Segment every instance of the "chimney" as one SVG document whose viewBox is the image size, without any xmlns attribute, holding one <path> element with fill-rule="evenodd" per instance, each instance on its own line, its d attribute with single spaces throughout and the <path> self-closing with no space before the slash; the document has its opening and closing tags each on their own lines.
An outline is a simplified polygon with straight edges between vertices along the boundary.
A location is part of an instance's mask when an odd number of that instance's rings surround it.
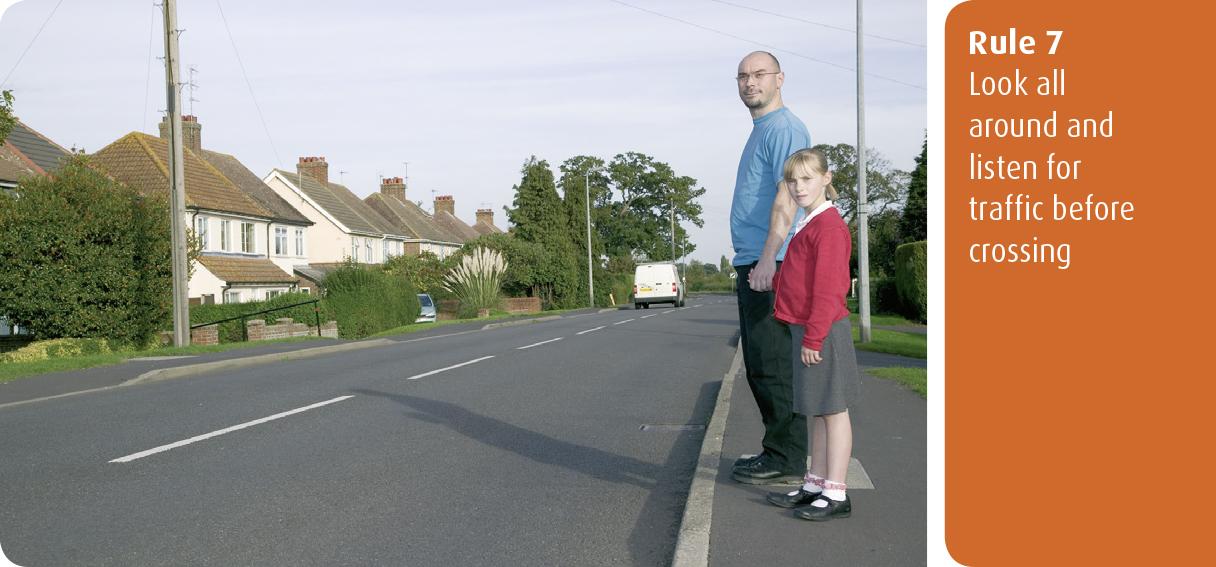
<svg viewBox="0 0 1216 567">
<path fill-rule="evenodd" d="M 384 196 L 394 198 L 403 203 L 406 202 L 405 191 L 406 193 L 406 187 L 402 177 L 395 177 L 391 178 L 385 178 L 381 180 L 380 191 Z"/>
<path fill-rule="evenodd" d="M 328 187 L 328 165 L 324 156 L 318 157 L 300 157 L 297 166 L 297 172 L 308 175 L 314 178 L 323 186 Z"/>
<path fill-rule="evenodd" d="M 493 220 L 494 214 L 493 209 L 478 209 L 476 212 L 476 223 L 484 222 L 489 225 L 493 226 Z"/>
<path fill-rule="evenodd" d="M 438 213 L 441 211 L 445 211 L 451 215 L 455 216 L 454 210 L 455 208 L 453 195 L 441 195 L 434 198 L 434 212 Z"/>
<path fill-rule="evenodd" d="M 188 149 L 196 153 L 201 153 L 201 126 L 196 116 L 190 115 L 182 115 L 183 141 L 183 146 Z M 170 140 L 170 131 L 169 117 L 165 116 L 159 124 L 159 132 L 161 139 Z"/>
</svg>

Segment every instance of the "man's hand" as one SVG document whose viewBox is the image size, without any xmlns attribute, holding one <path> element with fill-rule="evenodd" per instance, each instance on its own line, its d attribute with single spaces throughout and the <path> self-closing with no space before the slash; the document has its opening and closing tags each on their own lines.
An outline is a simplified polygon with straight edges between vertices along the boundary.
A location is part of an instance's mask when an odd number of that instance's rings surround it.
<svg viewBox="0 0 1216 567">
<path fill-rule="evenodd" d="M 772 288 L 772 281 L 776 271 L 776 263 L 774 259 L 762 257 L 757 263 L 755 267 L 749 272 L 749 285 L 753 291 L 762 292 L 770 291 Z"/>
</svg>

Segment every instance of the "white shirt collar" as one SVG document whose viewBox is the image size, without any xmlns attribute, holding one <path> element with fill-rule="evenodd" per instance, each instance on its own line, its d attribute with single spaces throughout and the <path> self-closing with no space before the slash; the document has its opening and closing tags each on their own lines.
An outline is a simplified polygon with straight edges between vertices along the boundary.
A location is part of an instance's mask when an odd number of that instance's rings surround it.
<svg viewBox="0 0 1216 567">
<path fill-rule="evenodd" d="M 804 216 L 798 224 L 795 231 L 795 234 L 803 229 L 812 219 L 833 206 L 833 202 L 829 200 L 825 200 L 825 202 L 820 205 L 809 213 Z"/>
</svg>

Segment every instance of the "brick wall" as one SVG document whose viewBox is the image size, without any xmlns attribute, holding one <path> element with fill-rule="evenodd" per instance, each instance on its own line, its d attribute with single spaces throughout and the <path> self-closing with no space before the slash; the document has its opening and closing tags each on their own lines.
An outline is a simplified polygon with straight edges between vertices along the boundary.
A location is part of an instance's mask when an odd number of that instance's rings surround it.
<svg viewBox="0 0 1216 567">
<path fill-rule="evenodd" d="M 257 341 L 306 336 L 315 336 L 317 331 L 314 325 L 303 323 L 297 323 L 291 318 L 279 318 L 274 325 L 268 325 L 262 320 L 251 320 L 246 322 L 248 337 L 248 341 Z M 338 334 L 336 321 L 329 321 L 321 325 L 321 336 L 326 337 L 337 338 Z"/>
<path fill-rule="evenodd" d="M 218 325 L 208 325 L 208 326 L 197 328 L 191 330 L 191 345 L 215 345 L 219 344 Z M 172 342 L 172 335 L 170 332 L 170 342 Z"/>
<path fill-rule="evenodd" d="M 504 309 L 511 314 L 536 313 L 541 311 L 540 297 L 523 297 L 521 298 L 506 298 L 504 301 Z"/>
</svg>

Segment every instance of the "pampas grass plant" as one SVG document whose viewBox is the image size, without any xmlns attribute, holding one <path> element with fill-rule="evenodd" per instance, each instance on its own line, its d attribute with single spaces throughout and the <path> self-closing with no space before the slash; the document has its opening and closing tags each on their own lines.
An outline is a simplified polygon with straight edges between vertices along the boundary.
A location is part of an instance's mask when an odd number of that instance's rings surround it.
<svg viewBox="0 0 1216 567">
<path fill-rule="evenodd" d="M 456 295 L 461 302 L 462 311 L 466 310 L 476 312 L 482 309 L 491 309 L 498 306 L 502 280 L 507 268 L 507 263 L 499 252 L 483 247 L 478 247 L 463 257 L 458 265 L 444 277 L 444 288 Z"/>
</svg>

